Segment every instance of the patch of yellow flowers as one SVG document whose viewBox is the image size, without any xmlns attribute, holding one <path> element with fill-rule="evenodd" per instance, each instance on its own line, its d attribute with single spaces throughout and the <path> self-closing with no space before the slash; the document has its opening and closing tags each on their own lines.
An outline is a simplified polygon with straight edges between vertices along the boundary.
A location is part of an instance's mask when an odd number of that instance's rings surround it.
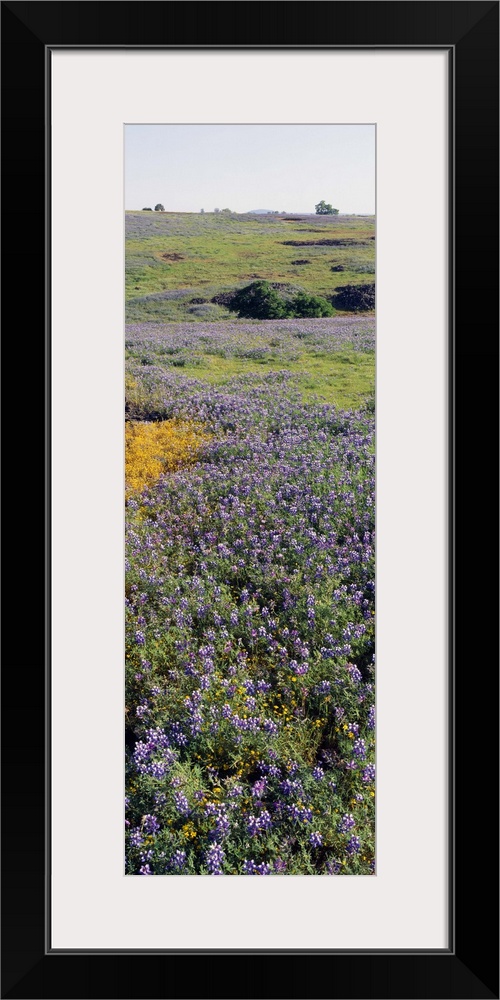
<svg viewBox="0 0 500 1000">
<path fill-rule="evenodd" d="M 190 421 L 183 421 L 171 419 L 159 422 L 127 422 L 125 426 L 125 479 L 127 496 L 136 491 L 140 491 L 157 480 L 162 473 L 175 471 L 196 461 L 203 445 L 210 440 L 210 436 L 198 425 Z"/>
</svg>

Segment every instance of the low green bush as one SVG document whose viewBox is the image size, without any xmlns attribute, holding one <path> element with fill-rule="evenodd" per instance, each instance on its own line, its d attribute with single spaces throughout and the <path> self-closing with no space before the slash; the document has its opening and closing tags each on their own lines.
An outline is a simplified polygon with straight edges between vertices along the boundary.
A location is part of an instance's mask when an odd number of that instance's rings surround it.
<svg viewBox="0 0 500 1000">
<path fill-rule="evenodd" d="M 325 299 L 321 297 L 304 293 L 299 293 L 292 301 L 290 306 L 291 310 L 290 315 L 297 317 L 316 317 L 329 316 L 333 315 L 334 311 L 330 303 Z"/>
</svg>

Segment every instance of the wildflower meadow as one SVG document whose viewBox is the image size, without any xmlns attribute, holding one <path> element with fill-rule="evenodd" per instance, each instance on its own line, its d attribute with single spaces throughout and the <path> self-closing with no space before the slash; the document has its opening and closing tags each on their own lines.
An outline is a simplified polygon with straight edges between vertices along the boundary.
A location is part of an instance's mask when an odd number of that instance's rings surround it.
<svg viewBox="0 0 500 1000">
<path fill-rule="evenodd" d="M 335 305 L 335 286 L 365 287 L 374 259 L 373 218 L 254 219 L 127 212 L 127 321 L 125 333 L 126 675 L 126 873 L 130 875 L 372 875 L 375 870 L 375 420 L 374 394 L 375 322 L 373 310 L 342 310 Z M 231 298 L 257 280 L 279 317 L 254 319 L 231 307 Z M 270 252 L 258 258 L 259 241 Z M 249 268 L 248 245 L 256 256 Z"/>
</svg>

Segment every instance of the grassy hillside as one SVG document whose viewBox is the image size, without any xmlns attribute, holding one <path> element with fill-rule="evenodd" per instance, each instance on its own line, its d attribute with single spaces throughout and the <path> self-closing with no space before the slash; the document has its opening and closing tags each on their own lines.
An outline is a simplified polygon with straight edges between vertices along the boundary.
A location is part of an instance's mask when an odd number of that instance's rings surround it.
<svg viewBox="0 0 500 1000">
<path fill-rule="evenodd" d="M 128 323 L 235 319 L 225 306 L 210 301 L 218 292 L 235 290 L 259 278 L 327 297 L 339 286 L 347 284 L 363 284 L 374 281 L 375 261 L 375 217 L 301 215 L 295 216 L 158 213 L 126 212 L 126 319 Z"/>
</svg>

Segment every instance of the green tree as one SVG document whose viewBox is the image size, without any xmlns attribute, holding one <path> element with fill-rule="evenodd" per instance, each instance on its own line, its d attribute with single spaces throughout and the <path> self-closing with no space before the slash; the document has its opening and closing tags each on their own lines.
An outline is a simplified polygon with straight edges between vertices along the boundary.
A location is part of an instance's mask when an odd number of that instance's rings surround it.
<svg viewBox="0 0 500 1000">
<path fill-rule="evenodd" d="M 159 203 L 155 205 L 155 211 L 164 211 L 164 206 L 160 203 Z"/>
<path fill-rule="evenodd" d="M 337 208 L 333 208 L 331 204 L 328 204 L 323 200 L 316 204 L 315 207 L 316 214 L 323 215 L 334 215 L 339 214 L 339 210 Z"/>
</svg>

